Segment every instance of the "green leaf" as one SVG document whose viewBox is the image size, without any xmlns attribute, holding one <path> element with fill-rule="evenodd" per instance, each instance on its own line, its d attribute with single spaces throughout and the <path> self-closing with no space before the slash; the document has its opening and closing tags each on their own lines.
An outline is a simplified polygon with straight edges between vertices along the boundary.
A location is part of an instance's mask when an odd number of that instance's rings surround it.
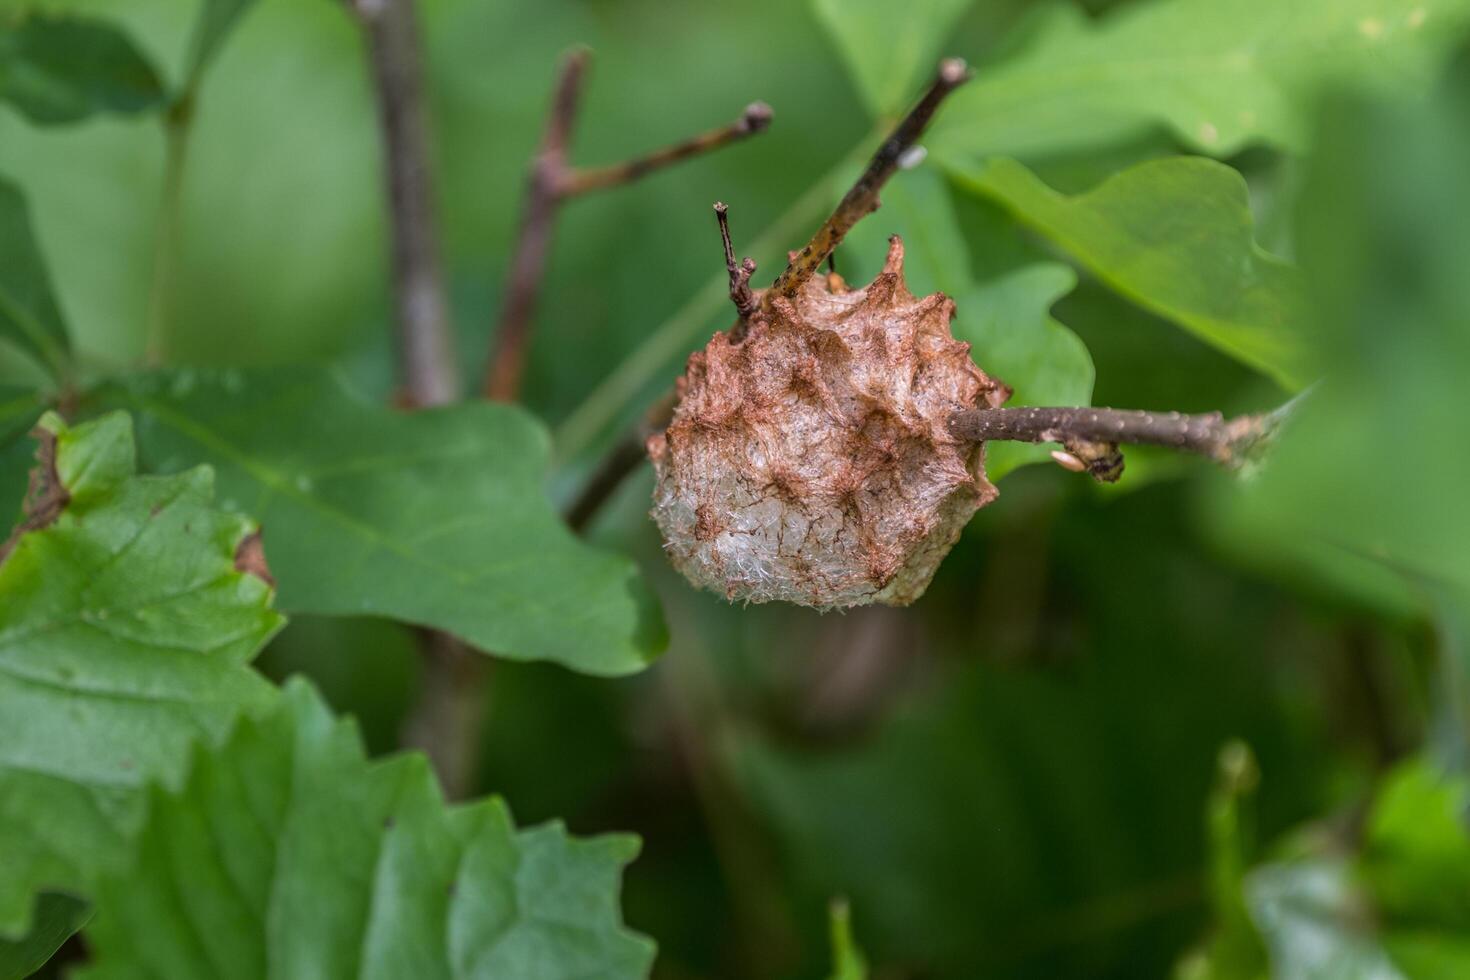
<svg viewBox="0 0 1470 980">
<path fill-rule="evenodd" d="M 0 864 L 0 937 L 21 938 L 30 931 L 33 897 L 42 890 L 84 895 L 92 874 L 123 857 L 122 834 L 139 819 L 144 783 L 179 784 L 192 742 L 222 736 L 239 710 L 267 702 L 272 689 L 246 664 L 283 620 L 269 608 L 271 589 L 261 578 L 237 568 L 236 553 L 256 528 L 247 520 L 212 507 L 213 478 L 206 467 L 167 477 L 135 477 L 131 421 L 120 412 L 72 429 L 50 413 L 37 426 L 41 475 L 29 502 L 29 517 L 0 551 Z"/>
<path fill-rule="evenodd" d="M 1018 55 L 985 71 L 955 95 L 937 120 L 928 143 L 946 163 L 971 168 L 993 154 L 1035 156 L 1121 139 L 1164 124 L 1194 149 L 1224 157 L 1255 141 L 1298 149 L 1308 142 L 1312 103 L 1323 84 L 1342 78 L 1379 91 L 1420 92 L 1428 87 L 1470 20 L 1470 5 L 1463 0 L 1258 0 L 1163 0 L 1125 5 L 1094 24 L 1072 5 L 1057 6 Z"/>
<path fill-rule="evenodd" d="M 99 113 L 134 114 L 156 109 L 166 102 L 166 94 L 156 70 L 121 31 L 105 22 L 34 14 L 14 23 L 0 22 L 0 99 L 7 101 L 36 124 L 72 123 Z"/>
<path fill-rule="evenodd" d="M 289 683 L 274 712 L 242 723 L 224 745 L 199 756 L 181 790 L 153 792 L 148 820 L 137 841 L 137 867 L 110 877 L 101 885 L 98 917 L 87 933 L 96 953 L 86 978 L 302 977 L 345 978 L 515 977 L 521 980 L 645 977 L 655 955 L 652 943 L 623 929 L 618 908 L 618 874 L 637 852 L 637 839 L 620 835 L 576 841 L 556 823 L 518 832 L 498 799 L 447 809 L 421 754 L 368 763 L 353 725 L 334 720 L 307 683 Z"/>
<path fill-rule="evenodd" d="M 255 0 L 203 0 L 191 43 L 186 72 L 186 87 L 195 86 L 242 15 L 255 4 Z"/>
<path fill-rule="evenodd" d="M 1325 378 L 1298 407 L 1257 481 L 1223 489 L 1214 502 L 1263 551 L 1293 555 L 1316 553 L 1387 568 L 1424 597 L 1443 591 L 1464 597 L 1470 588 L 1470 508 L 1465 507 L 1465 488 L 1470 485 L 1470 459 L 1455 436 L 1464 426 L 1465 377 L 1470 376 L 1470 284 L 1463 272 L 1470 260 L 1470 192 L 1461 176 L 1470 169 L 1470 69 L 1470 62 L 1437 99 L 1414 104 L 1341 104 L 1329 114 L 1304 187 L 1297 240 L 1311 295 L 1315 344 L 1327 362 Z"/>
<path fill-rule="evenodd" d="M 30 976 L 42 967 L 70 936 L 77 932 L 92 914 L 90 904 L 68 895 L 48 892 L 39 896 L 30 933 L 23 939 L 11 941 L 0 937 L 0 980 L 17 980 Z"/>
<path fill-rule="evenodd" d="M 981 368 L 1012 387 L 1011 405 L 1081 406 L 1090 402 L 1094 374 L 1091 359 L 1083 342 L 1048 313 L 1051 306 L 1077 284 L 1074 271 L 1058 262 L 1039 262 L 1005 272 L 977 285 L 972 268 L 972 258 L 942 175 L 930 166 L 902 174 L 885 188 L 882 209 L 873 217 L 857 225 L 844 243 L 840 260 L 843 271 L 856 266 L 856 280 L 866 280 L 880 268 L 887 234 L 901 234 L 905 244 L 905 276 L 912 291 L 919 296 L 939 289 L 956 299 L 957 313 L 951 328 L 955 337 L 972 344 L 972 357 Z M 987 446 L 987 475 L 994 481 L 1020 466 L 1049 458 L 1045 447 L 1015 443 L 995 443 Z"/>
<path fill-rule="evenodd" d="M 584 545 L 565 528 L 542 494 L 548 447 L 544 429 L 519 408 L 482 403 L 414 413 L 397 412 L 357 400 L 329 371 L 306 368 L 215 372 L 184 370 L 139 376 L 100 393 L 99 402 L 135 411 L 145 466 L 163 472 L 200 458 L 215 465 L 224 499 L 256 516 L 269 531 L 271 565 L 280 587 L 279 603 L 287 612 L 386 616 L 451 631 L 485 651 L 515 659 L 548 659 L 591 674 L 616 675 L 641 670 L 661 649 L 665 635 L 654 601 L 629 561 Z"/>
<path fill-rule="evenodd" d="M 836 43 L 870 110 L 879 117 L 900 113 L 916 98 L 922 79 L 934 72 L 941 46 L 972 0 L 917 0 L 902 4 L 881 0 L 812 0 L 817 17 Z"/>
<path fill-rule="evenodd" d="M 13 341 L 57 374 L 61 372 L 69 342 L 67 332 L 33 228 L 25 199 L 16 186 L 0 177 L 0 336 Z"/>
<path fill-rule="evenodd" d="M 1264 372 L 1292 390 L 1312 376 L 1303 336 L 1307 317 L 1298 274 L 1292 266 L 1268 254 L 1255 243 L 1245 181 L 1234 169 L 1201 157 L 1177 157 L 1143 163 L 1116 175 L 1089 192 L 1071 197 L 1056 193 L 1015 160 L 1001 159 L 961 175 L 967 186 L 1002 203 L 1021 221 L 1065 249 L 1102 280 L 1143 307 L 1173 321 L 1223 351 Z"/>
<path fill-rule="evenodd" d="M 1470 811 L 1470 778 L 1440 771 L 1426 759 L 1414 759 L 1398 766 L 1382 784 L 1365 832 L 1361 864 L 1365 880 L 1387 928 L 1437 929 L 1455 933 L 1470 924 L 1470 827 L 1465 820 Z"/>
</svg>

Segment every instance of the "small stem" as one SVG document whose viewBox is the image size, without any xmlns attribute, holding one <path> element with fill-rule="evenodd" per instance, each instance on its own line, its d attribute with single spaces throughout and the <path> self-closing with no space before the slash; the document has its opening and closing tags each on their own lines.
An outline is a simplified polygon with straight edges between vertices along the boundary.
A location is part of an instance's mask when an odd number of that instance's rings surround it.
<svg viewBox="0 0 1470 980">
<path fill-rule="evenodd" d="M 773 116 L 771 108 L 763 102 L 755 102 L 746 107 L 739 119 L 725 126 L 710 130 L 668 147 L 626 162 L 602 167 L 569 170 L 558 187 L 559 195 L 563 199 L 602 189 L 630 183 L 656 170 L 695 156 L 712 151 L 760 132 L 768 127 Z"/>
<path fill-rule="evenodd" d="M 1237 465 L 1250 457 L 1261 443 L 1271 436 L 1280 422 L 1280 413 L 1241 416 L 1227 420 L 1218 412 L 1196 415 L 1093 408 L 1021 408 L 974 409 L 954 413 L 948 426 L 954 435 L 973 442 L 999 441 L 1052 442 L 1065 445 L 1130 443 L 1162 446 L 1201 455 L 1227 466 Z"/>
<path fill-rule="evenodd" d="M 514 248 L 492 352 L 483 383 L 483 393 L 489 399 L 508 402 L 517 400 L 525 365 L 534 310 L 546 266 L 561 183 L 564 179 L 566 154 L 590 52 L 583 47 L 570 51 L 562 60 L 547 126 L 528 179 L 525 206 Z"/>
<path fill-rule="evenodd" d="M 748 256 L 738 267 L 728 226 L 727 207 L 723 202 L 716 202 L 714 208 L 719 226 L 730 287 L 730 295 L 742 322 L 731 333 L 732 342 L 743 339 L 743 327 L 748 318 L 758 310 L 758 304 L 749 286 L 750 279 L 756 270 L 756 264 Z M 735 336 L 736 330 L 740 330 L 740 336 Z"/>
<path fill-rule="evenodd" d="M 526 193 L 526 201 L 509 269 L 492 353 L 486 367 L 482 390 L 487 399 L 512 402 L 518 398 L 525 368 L 537 299 L 545 274 L 556 213 L 563 201 L 589 192 L 627 184 L 661 168 L 719 148 L 767 129 L 772 116 L 770 107 L 760 102 L 750 104 L 735 122 L 627 162 L 584 170 L 570 166 L 567 157 L 582 85 L 591 52 L 578 47 L 563 58 L 544 138 L 532 165 Z"/>
<path fill-rule="evenodd" d="M 464 800 L 475 793 L 492 660 L 446 632 L 424 629 L 417 631 L 423 665 L 420 690 L 414 706 L 403 723 L 400 740 L 404 746 L 423 750 L 431 760 L 446 798 L 453 801 Z"/>
<path fill-rule="evenodd" d="M 352 4 L 366 32 L 383 143 L 395 298 L 398 361 L 408 402 L 415 408 L 446 404 L 459 398 L 459 377 L 453 345 L 453 331 L 437 244 L 420 48 L 414 0 L 356 0 Z M 488 659 L 449 633 L 422 629 L 419 634 L 424 669 L 421 692 L 403 726 L 403 743 L 426 751 L 449 799 L 460 799 L 474 790 L 489 668 Z"/>
<path fill-rule="evenodd" d="M 380 121 L 388 191 L 399 360 L 408 401 L 419 407 L 446 404 L 459 398 L 459 384 L 451 325 L 436 237 L 427 126 L 415 0 L 359 0 L 355 5 L 366 31 Z"/>
<path fill-rule="evenodd" d="M 884 184 L 901 165 L 907 154 L 922 134 L 943 99 L 970 78 L 971 74 L 963 60 L 952 58 L 941 62 L 934 82 L 915 107 L 901 122 L 873 156 L 867 168 L 845 195 L 832 214 L 806 245 L 790 262 L 773 286 L 771 294 L 790 297 L 812 276 L 856 223 L 879 207 L 878 194 Z"/>
<path fill-rule="evenodd" d="M 186 91 L 169 109 L 163 119 L 165 144 L 162 185 L 153 252 L 153 264 L 148 300 L 144 356 L 146 365 L 154 368 L 166 361 L 171 343 L 173 304 L 176 285 L 182 196 L 194 104 L 192 94 Z"/>
</svg>

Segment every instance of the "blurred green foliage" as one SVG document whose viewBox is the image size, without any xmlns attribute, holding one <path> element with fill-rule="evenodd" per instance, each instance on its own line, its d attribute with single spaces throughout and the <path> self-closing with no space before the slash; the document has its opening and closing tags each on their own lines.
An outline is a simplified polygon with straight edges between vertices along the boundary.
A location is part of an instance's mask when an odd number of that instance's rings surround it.
<svg viewBox="0 0 1470 980">
<path fill-rule="evenodd" d="M 755 97 L 776 107 L 768 135 L 571 206 L 560 217 L 526 385 L 528 407 L 562 437 L 546 488 L 564 499 L 608 440 L 676 375 L 682 357 L 730 319 L 709 202 L 728 201 L 737 245 L 771 274 L 810 230 L 942 52 L 966 56 L 978 71 L 937 120 L 929 161 L 899 176 L 836 257 L 848 280 L 872 275 L 888 233 L 905 235 L 914 289 L 950 291 L 978 364 L 1015 387 L 1017 404 L 1104 404 L 1189 411 L 1266 409 L 1308 384 L 1269 462 L 1237 479 L 1192 461 L 1133 451 L 1123 484 L 1101 493 L 1050 466 L 1038 447 L 991 446 L 1001 499 L 977 517 L 919 605 L 827 616 L 792 608 L 736 608 L 690 590 L 662 561 L 641 472 L 611 501 L 592 538 L 635 557 L 664 606 L 670 650 L 646 673 L 610 682 L 539 662 L 494 665 L 479 780 L 531 823 L 562 817 L 577 831 L 633 830 L 645 841 L 623 884 L 628 923 L 659 941 L 658 977 L 837 976 L 908 977 L 1456 977 L 1469 975 L 1470 531 L 1463 381 L 1470 369 L 1470 73 L 1451 57 L 1470 29 L 1464 0 L 1134 0 L 1124 3 L 935 2 L 690 5 L 657 0 L 423 1 L 440 218 L 465 377 L 478 375 L 558 51 L 579 40 L 598 52 L 572 151 L 577 162 L 611 162 L 729 118 Z M 37 86 L 57 60 L 1 25 L 0 155 L 0 511 L 16 513 L 30 447 L 19 437 L 56 391 L 45 375 L 70 336 L 81 385 L 136 367 L 144 353 L 164 153 L 157 119 L 102 114 L 65 128 L 33 126 L 190 95 L 193 107 L 167 362 L 150 393 L 211 439 L 180 439 L 116 382 L 112 397 L 139 411 L 145 466 L 168 474 L 213 461 L 236 503 L 255 515 L 282 462 L 354 444 L 436 442 L 443 427 L 466 429 L 476 466 L 541 433 L 497 410 L 383 422 L 393 383 L 376 123 L 358 29 L 334 2 L 161 0 L 4 0 L 0 24 L 21 7 L 105 18 L 108 36 L 63 87 Z M 411 634 L 400 621 L 311 617 L 294 620 L 258 661 L 272 678 L 304 671 L 381 751 L 393 745 L 417 681 Z M 309 521 L 271 516 L 282 536 L 282 596 L 333 589 L 330 535 Z M 341 493 L 373 529 L 478 506 L 366 481 Z M 558 659 L 585 665 L 628 639 L 629 625 L 569 641 L 558 624 L 506 605 L 510 636 L 578 648 Z M 400 575 L 372 611 L 420 623 L 437 600 Z M 534 465 L 520 476 L 508 526 L 547 520 Z M 322 391 L 272 401 L 279 379 L 337 375 L 360 401 Z M 203 366 L 253 383 L 204 395 L 166 385 Z M 233 426 L 272 447 L 263 460 L 215 437 Z M 76 925 L 77 908 L 42 908 L 42 924 Z M 328 416 L 312 442 L 290 428 Z M 295 608 L 343 615 L 346 600 Z"/>
</svg>

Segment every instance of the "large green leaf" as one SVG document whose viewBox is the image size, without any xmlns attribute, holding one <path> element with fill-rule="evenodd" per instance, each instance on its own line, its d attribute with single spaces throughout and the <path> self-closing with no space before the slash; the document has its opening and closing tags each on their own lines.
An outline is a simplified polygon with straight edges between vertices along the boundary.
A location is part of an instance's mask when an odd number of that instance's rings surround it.
<svg viewBox="0 0 1470 980">
<path fill-rule="evenodd" d="M 881 0 L 812 0 L 816 14 L 836 42 L 869 108 L 878 116 L 897 113 L 915 98 L 921 79 L 933 72 L 940 46 L 972 0 L 918 0 L 902 4 Z"/>
<path fill-rule="evenodd" d="M 13 184 L 0 177 L 0 336 L 12 341 L 34 356 L 54 372 L 61 372 L 68 336 L 34 232 L 25 198 Z"/>
<path fill-rule="evenodd" d="M 98 113 L 135 114 L 162 106 L 167 96 L 155 68 L 118 29 L 104 22 L 34 14 L 13 23 L 0 22 L 0 99 L 7 101 L 34 122 L 42 124 L 72 123 Z"/>
<path fill-rule="evenodd" d="M 213 474 L 205 467 L 166 477 L 135 477 L 131 421 L 120 412 L 70 430 L 53 414 L 38 424 L 40 474 L 29 502 L 29 514 L 0 557 L 0 867 L 0 937 L 21 938 L 30 930 L 33 897 L 42 890 L 84 895 L 92 874 L 123 856 L 122 835 L 140 818 L 141 788 L 148 781 L 176 787 L 184 772 L 188 746 L 202 738 L 220 738 L 241 709 L 266 703 L 272 689 L 246 664 L 282 621 L 270 608 L 271 587 L 236 556 L 256 529 L 250 521 L 213 508 Z"/>
<path fill-rule="evenodd" d="M 95 964 L 83 974 L 95 978 L 295 977 L 346 978 L 514 977 L 520 980 L 644 977 L 653 961 L 653 944 L 623 929 L 618 908 L 619 871 L 638 852 L 637 840 L 622 835 L 575 841 L 555 824 L 517 832 L 499 800 L 446 808 L 424 758 L 416 754 L 369 764 L 352 724 L 334 720 L 307 683 L 292 682 L 271 715 L 242 722 L 223 747 L 199 755 L 181 791 L 152 793 L 148 822 L 136 843 L 137 865 L 102 883 L 97 921 L 86 933 L 95 950 Z"/>
<path fill-rule="evenodd" d="M 1312 376 L 1304 340 L 1307 317 L 1297 270 L 1255 244 L 1245 182 L 1237 171 L 1206 158 L 1178 157 L 1146 162 L 1116 175 L 1089 192 L 1071 197 L 1055 192 L 1017 161 L 1002 158 L 962 175 L 968 186 L 1002 203 L 1021 220 L 1072 254 L 1102 280 L 1147 309 L 1169 319 L 1227 353 L 1267 373 L 1288 388 L 1297 388 Z"/>
<path fill-rule="evenodd" d="M 1192 146 L 1215 155 L 1227 155 L 1254 141 L 1301 148 L 1308 141 L 1311 103 L 1324 83 L 1341 77 L 1381 90 L 1412 91 L 1425 89 L 1470 20 L 1470 3 L 1460 0 L 1159 0 L 1129 4 L 1094 24 L 1071 5 L 1057 7 L 1015 57 L 986 71 L 954 96 L 939 119 L 928 142 L 946 162 L 972 167 L 991 154 L 1040 155 L 1114 140 L 1163 124 Z"/>
<path fill-rule="evenodd" d="M 1014 389 L 1009 405 L 1089 405 L 1094 377 L 1092 361 L 1082 340 L 1048 314 L 1052 305 L 1076 285 L 1075 272 L 1058 262 L 1035 262 L 976 282 L 970 249 L 959 226 L 945 180 L 933 167 L 923 167 L 895 178 L 885 190 L 879 214 L 856 226 L 842 247 L 841 269 L 864 280 L 879 270 L 887 234 L 899 233 L 905 242 L 905 274 L 910 288 L 919 296 L 938 289 L 955 298 L 958 310 L 951 330 L 957 338 L 971 343 L 976 364 Z M 1047 448 L 1017 443 L 996 443 L 987 447 L 986 472 L 996 480 L 1019 466 L 1047 458 Z"/>
<path fill-rule="evenodd" d="M 641 670 L 661 649 L 664 631 L 652 598 L 629 561 L 580 543 L 562 524 L 541 491 L 548 449 L 545 431 L 519 408 L 480 403 L 415 413 L 398 412 L 359 401 L 329 371 L 306 368 L 251 371 L 175 371 L 139 376 L 100 393 L 99 402 L 136 412 L 142 456 L 150 470 L 169 471 L 200 458 L 216 466 L 223 499 L 257 517 L 270 532 L 271 561 L 285 611 L 386 616 L 451 631 L 486 651 L 515 659 L 549 659 L 588 673 L 612 675 Z"/>
</svg>

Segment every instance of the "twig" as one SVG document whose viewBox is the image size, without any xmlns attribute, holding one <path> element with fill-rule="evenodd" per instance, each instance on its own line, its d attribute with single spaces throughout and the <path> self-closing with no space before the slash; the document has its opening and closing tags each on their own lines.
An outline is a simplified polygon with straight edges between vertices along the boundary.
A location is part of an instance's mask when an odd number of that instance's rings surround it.
<svg viewBox="0 0 1470 980">
<path fill-rule="evenodd" d="M 526 202 L 508 274 L 492 354 L 487 364 L 483 392 L 487 398 L 511 402 L 518 398 L 534 308 L 544 274 L 558 198 L 558 186 L 564 175 L 566 150 L 590 52 L 579 48 L 568 53 L 563 59 L 543 141 L 532 165 L 526 192 Z"/>
<path fill-rule="evenodd" d="M 768 127 L 773 117 L 772 109 L 763 102 L 754 102 L 745 108 L 740 118 L 729 124 L 692 137 L 685 141 L 624 163 L 601 167 L 569 170 L 558 188 L 558 196 L 563 199 L 592 191 L 632 182 L 652 171 L 716 149 L 762 131 Z"/>
<path fill-rule="evenodd" d="M 536 301 L 545 272 L 555 215 L 562 202 L 588 192 L 630 183 L 655 170 L 726 145 L 766 129 L 773 113 L 764 103 L 752 103 L 734 123 L 624 163 L 582 170 L 569 165 L 567 155 L 582 84 L 591 52 L 579 47 L 566 55 L 562 62 L 545 134 L 531 168 L 526 195 L 526 202 L 507 279 L 492 355 L 486 366 L 482 392 L 487 398 L 503 401 L 517 400 L 524 371 Z"/>
<path fill-rule="evenodd" d="M 1115 461 L 1096 462 L 1116 453 L 1118 443 L 1156 445 L 1201 455 L 1227 466 L 1237 466 L 1254 456 L 1279 427 L 1282 411 L 1226 419 L 1219 412 L 1191 415 L 1096 408 L 1020 408 L 975 409 L 954 413 L 948 426 L 955 436 L 974 442 L 998 441 L 1053 442 L 1066 446 L 1071 454 L 1100 480 L 1116 479 L 1121 470 L 1121 460 L 1116 460 L 1116 472 L 1103 468 Z"/>
<path fill-rule="evenodd" d="M 963 59 L 951 58 L 941 62 L 935 79 L 930 88 L 874 155 L 867 168 L 839 203 L 833 213 L 811 239 L 792 259 L 775 283 L 769 295 L 793 296 L 805 281 L 812 276 L 856 223 L 879 207 L 878 192 L 904 161 L 945 97 L 970 78 L 971 74 Z"/>
<path fill-rule="evenodd" d="M 353 0 L 366 34 L 382 134 L 388 200 L 399 363 L 407 401 L 416 408 L 456 401 L 460 394 L 450 317 L 436 239 L 421 66 L 414 0 Z M 403 727 L 403 742 L 427 752 L 449 799 L 461 799 L 472 791 L 477 768 L 489 665 L 488 659 L 448 633 L 422 629 L 419 633 L 424 669 L 421 692 Z"/>
<path fill-rule="evenodd" d="M 365 28 L 381 126 L 391 222 L 392 259 L 399 358 L 405 391 L 413 406 L 444 405 L 459 398 L 459 386 L 451 323 L 437 247 L 415 0 L 356 0 L 353 4 Z"/>
<path fill-rule="evenodd" d="M 737 266 L 735 255 L 728 226 L 727 207 L 723 202 L 715 202 L 714 207 L 720 231 L 729 280 L 730 296 L 740 318 L 740 323 L 736 329 L 742 328 L 759 307 L 749 285 L 750 280 L 756 270 L 754 259 L 747 257 Z M 743 329 L 738 337 L 732 329 L 731 341 L 743 340 Z"/>
</svg>

